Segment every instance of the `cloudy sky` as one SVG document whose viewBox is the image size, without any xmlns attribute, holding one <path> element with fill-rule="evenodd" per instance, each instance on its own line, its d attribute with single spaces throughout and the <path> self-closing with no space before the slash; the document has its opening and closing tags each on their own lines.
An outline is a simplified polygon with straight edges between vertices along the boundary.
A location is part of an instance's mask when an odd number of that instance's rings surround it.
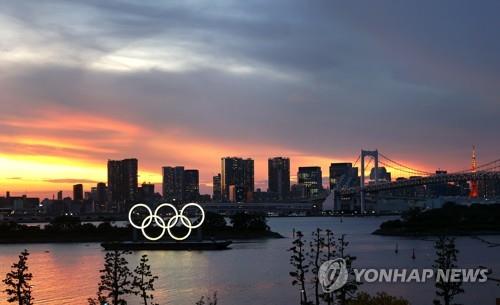
<svg viewBox="0 0 500 305">
<path fill-rule="evenodd" d="M 500 2 L 496 1 L 203 1 L 16 1 L 0 0 L 0 190 L 48 196 L 58 189 L 69 190 L 74 182 L 85 182 L 87 187 L 106 178 L 106 159 L 135 157 L 139 159 L 140 181 L 160 182 L 160 166 L 177 165 L 200 169 L 201 182 L 208 184 L 220 168 L 220 156 L 234 155 L 255 158 L 257 187 L 265 185 L 267 157 L 278 155 L 290 156 L 294 173 L 298 165 L 321 165 L 325 176 L 330 161 L 355 161 L 361 148 L 374 149 L 412 166 L 432 171 L 438 168 L 457 170 L 469 167 L 472 144 L 477 145 L 479 164 L 499 157 L 500 103 Z"/>
</svg>

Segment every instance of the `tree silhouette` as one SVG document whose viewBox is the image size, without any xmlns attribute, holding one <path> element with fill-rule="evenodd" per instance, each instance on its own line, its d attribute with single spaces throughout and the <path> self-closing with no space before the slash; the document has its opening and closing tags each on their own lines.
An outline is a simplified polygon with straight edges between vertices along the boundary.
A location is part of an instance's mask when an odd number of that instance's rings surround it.
<svg viewBox="0 0 500 305">
<path fill-rule="evenodd" d="M 100 278 L 100 282 L 98 286 L 97 299 L 88 299 L 89 305 L 100 304 L 106 304 L 110 301 L 112 305 L 126 305 L 128 302 L 121 297 L 131 293 L 131 281 L 130 279 L 132 275 L 128 267 L 128 263 L 124 256 L 124 255 L 132 253 L 128 251 L 123 251 L 115 250 L 106 253 L 105 258 L 104 269 L 100 270 L 101 275 Z"/>
<path fill-rule="evenodd" d="M 288 274 L 293 278 L 292 285 L 300 285 L 300 292 L 301 300 L 300 305 L 306 305 L 310 304 L 308 301 L 305 283 L 306 281 L 305 274 L 309 271 L 308 267 L 308 263 L 306 261 L 306 255 L 305 242 L 303 239 L 303 235 L 301 231 L 296 231 L 296 238 L 293 242 L 293 247 L 288 250 L 292 252 L 290 262 L 294 269 L 293 271 Z"/>
<path fill-rule="evenodd" d="M 230 217 L 230 221 L 235 231 L 241 231 L 246 232 L 244 231 L 259 232 L 265 232 L 270 230 L 270 228 L 267 224 L 266 218 L 264 214 L 249 214 L 244 212 L 240 212 Z"/>
<path fill-rule="evenodd" d="M 143 255 L 138 266 L 134 270 L 132 285 L 132 291 L 135 295 L 139 295 L 142 299 L 144 305 L 159 305 L 153 302 L 153 294 L 150 292 L 154 291 L 154 282 L 159 276 L 153 276 L 151 271 L 151 267 L 148 263 L 149 259 L 148 259 L 147 255 Z"/>
<path fill-rule="evenodd" d="M 326 231 L 326 235 L 323 239 L 323 243 L 324 243 L 323 247 L 324 251 L 326 249 L 323 254 L 323 262 L 330 260 L 335 258 L 336 254 L 335 245 L 336 247 L 336 245 L 333 232 L 331 230 L 327 229 Z M 331 293 L 323 293 L 322 295 L 321 293 L 321 298 L 329 305 L 333 304 L 333 294 Z"/>
<path fill-rule="evenodd" d="M 32 278 L 32 274 L 28 272 L 27 262 L 29 254 L 28 250 L 25 250 L 19 254 L 19 261 L 11 266 L 11 271 L 7 273 L 5 278 L 3 281 L 7 286 L 5 292 L 9 298 L 6 300 L 10 303 L 18 302 L 19 305 L 32 305 L 34 299 L 31 295 L 31 287 L 30 282 Z"/>
<path fill-rule="evenodd" d="M 347 248 L 349 244 L 345 238 L 345 234 L 342 234 L 340 238 L 338 238 L 337 247 L 337 253 L 340 258 L 344 259 L 346 263 L 346 267 L 348 271 L 350 280 L 347 281 L 341 288 L 337 289 L 334 293 L 336 300 L 338 304 L 343 305 L 348 304 L 348 301 L 353 298 L 357 290 L 360 283 L 355 281 L 354 271 L 352 267 L 353 263 L 357 258 L 346 253 Z"/>
<path fill-rule="evenodd" d="M 442 236 L 435 242 L 436 256 L 435 263 L 433 267 L 438 270 L 445 271 L 458 268 L 456 264 L 458 251 L 455 246 L 455 240 L 456 239 Z M 435 286 L 437 290 L 436 295 L 443 298 L 443 303 L 438 299 L 433 300 L 435 305 L 443 304 L 446 305 L 451 305 L 455 296 L 465 291 L 462 288 L 462 281 L 452 281 L 439 278 L 436 282 Z"/>
<path fill-rule="evenodd" d="M 313 276 L 312 282 L 314 289 L 315 305 L 320 305 L 319 281 L 319 269 L 321 264 L 320 260 L 323 248 L 325 245 L 325 240 L 321 233 L 323 231 L 318 228 L 312 234 L 312 240 L 310 243 L 310 250 L 308 254 L 310 259 L 309 265 L 312 266 L 311 272 Z"/>
<path fill-rule="evenodd" d="M 213 297 L 214 298 L 206 297 L 206 299 L 205 301 L 205 297 L 202 296 L 199 301 L 194 304 L 197 305 L 217 305 L 217 294 L 218 293 L 214 292 Z"/>
</svg>

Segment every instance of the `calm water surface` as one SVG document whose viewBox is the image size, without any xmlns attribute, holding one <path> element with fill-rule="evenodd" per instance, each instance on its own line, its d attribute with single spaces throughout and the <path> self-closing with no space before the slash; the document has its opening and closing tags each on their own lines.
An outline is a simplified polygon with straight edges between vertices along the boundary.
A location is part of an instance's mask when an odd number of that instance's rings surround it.
<svg viewBox="0 0 500 305">
<path fill-rule="evenodd" d="M 430 267 L 434 258 L 433 240 L 427 239 L 417 239 L 375 236 L 370 234 L 387 218 L 344 218 L 342 223 L 339 218 L 270 218 L 269 223 L 270 227 L 288 238 L 282 239 L 232 244 L 232 250 L 198 252 L 146 251 L 136 252 L 128 257 L 132 270 L 142 254 L 149 254 L 153 272 L 159 276 L 155 298 L 161 304 L 192 305 L 203 295 L 210 295 L 216 290 L 220 305 L 255 305 L 298 304 L 298 290 L 291 286 L 289 259 L 289 254 L 286 250 L 290 247 L 293 228 L 303 231 L 308 238 L 315 228 L 330 229 L 340 234 L 345 233 L 350 243 L 350 253 L 358 257 L 355 263 L 356 267 L 374 268 L 391 267 L 397 268 Z M 30 251 L 29 266 L 33 276 L 35 304 L 86 304 L 86 299 L 95 294 L 99 277 L 98 271 L 102 268 L 104 253 L 98 243 L 80 244 L 65 244 L 0 245 L 0 275 L 4 275 L 21 250 L 27 247 Z M 492 268 L 500 275 L 500 247 L 490 247 L 485 243 L 469 237 L 457 238 L 460 266 L 471 267 L 482 265 Z M 434 297 L 433 283 L 421 284 L 376 284 L 362 284 L 361 289 L 369 292 L 384 291 L 410 299 L 413 305 L 431 304 Z M 465 294 L 458 300 L 465 304 L 494 304 L 495 297 L 500 297 L 500 288 L 492 282 L 465 285 Z M 484 236 L 489 241 L 500 243 L 500 236 Z M 394 253 L 395 243 L 399 244 L 399 254 Z M 411 259 L 412 249 L 416 250 L 416 260 Z M 129 304 L 139 304 L 138 300 L 131 298 Z M 5 296 L 1 295 L 0 304 L 4 304 Z"/>
</svg>

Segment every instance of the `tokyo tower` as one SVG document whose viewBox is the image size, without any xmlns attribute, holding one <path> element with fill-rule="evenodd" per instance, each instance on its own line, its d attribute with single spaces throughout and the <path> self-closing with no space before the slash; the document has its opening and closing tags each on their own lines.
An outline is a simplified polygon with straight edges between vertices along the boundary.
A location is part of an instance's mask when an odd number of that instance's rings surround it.
<svg viewBox="0 0 500 305">
<path fill-rule="evenodd" d="M 477 180 L 472 179 L 470 183 L 470 192 L 469 197 L 472 198 L 477 198 L 478 196 L 478 185 Z M 477 162 L 476 155 L 475 146 L 473 146 L 472 154 L 471 167 L 471 172 L 474 173 L 476 172 L 477 168 Z"/>
</svg>

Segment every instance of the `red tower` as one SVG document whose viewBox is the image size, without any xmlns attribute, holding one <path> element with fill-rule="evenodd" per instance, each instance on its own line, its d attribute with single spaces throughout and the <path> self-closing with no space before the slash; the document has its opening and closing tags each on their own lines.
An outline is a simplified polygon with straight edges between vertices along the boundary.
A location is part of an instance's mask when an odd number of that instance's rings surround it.
<svg viewBox="0 0 500 305">
<path fill-rule="evenodd" d="M 472 179 L 470 183 L 470 192 L 469 197 L 472 198 L 477 198 L 478 196 L 478 185 L 477 180 Z M 477 168 L 477 162 L 476 157 L 475 146 L 473 146 L 472 155 L 471 168 L 471 172 L 474 173 L 476 172 Z"/>
</svg>

